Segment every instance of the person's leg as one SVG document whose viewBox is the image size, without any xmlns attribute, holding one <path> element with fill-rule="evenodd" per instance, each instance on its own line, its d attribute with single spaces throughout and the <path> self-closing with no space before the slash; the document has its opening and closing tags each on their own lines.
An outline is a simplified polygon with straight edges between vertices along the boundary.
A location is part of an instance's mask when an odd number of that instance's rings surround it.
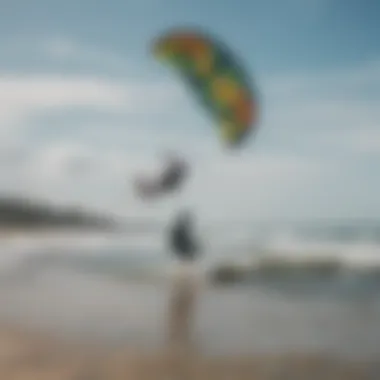
<svg viewBox="0 0 380 380">
<path fill-rule="evenodd" d="M 169 356 L 171 362 L 170 369 L 171 375 L 170 379 L 195 379 L 194 364 L 197 356 L 194 347 L 191 334 L 194 320 L 198 289 L 197 276 L 197 264 L 183 261 L 176 266 L 172 285 L 172 296 L 170 300 L 168 320 L 169 319 Z"/>
<path fill-rule="evenodd" d="M 196 283 L 194 275 L 194 264 L 190 263 L 182 263 L 179 267 L 175 276 L 173 286 L 173 292 L 170 306 L 169 327 L 169 332 L 170 342 L 185 347 L 189 345 L 191 338 L 191 331 L 195 306 L 196 296 Z"/>
</svg>

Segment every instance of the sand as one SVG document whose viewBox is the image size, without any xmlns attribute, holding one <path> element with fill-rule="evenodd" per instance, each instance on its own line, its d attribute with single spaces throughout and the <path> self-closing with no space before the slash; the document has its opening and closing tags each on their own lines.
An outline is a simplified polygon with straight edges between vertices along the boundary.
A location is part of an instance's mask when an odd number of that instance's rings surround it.
<svg viewBox="0 0 380 380">
<path fill-rule="evenodd" d="M 243 379 L 287 379 L 324 380 L 335 379 L 354 380 L 378 379 L 380 375 L 380 363 L 346 362 L 316 355 L 291 354 L 278 356 L 267 355 L 250 357 L 235 356 L 221 357 L 202 357 L 194 353 L 173 349 L 163 348 L 158 351 L 141 351 L 128 347 L 108 348 L 61 341 L 45 334 L 3 326 L 0 330 L 0 379 L 13 380 L 63 380 L 140 379 L 197 379 L 202 380 Z"/>
</svg>

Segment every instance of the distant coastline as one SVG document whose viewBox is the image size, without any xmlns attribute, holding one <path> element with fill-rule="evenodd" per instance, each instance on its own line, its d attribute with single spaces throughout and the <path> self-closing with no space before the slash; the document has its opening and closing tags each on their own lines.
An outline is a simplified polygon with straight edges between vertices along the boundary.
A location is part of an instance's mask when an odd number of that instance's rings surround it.
<svg viewBox="0 0 380 380">
<path fill-rule="evenodd" d="M 34 232 L 52 230 L 65 230 L 69 229 L 82 230 L 95 230 L 106 231 L 115 230 L 121 226 L 120 222 L 110 215 L 100 215 L 97 213 L 73 207 L 61 207 L 48 205 L 44 203 L 28 199 L 4 197 L 0 199 L 0 231 L 3 233 L 9 233 L 22 231 L 25 232 Z"/>
</svg>

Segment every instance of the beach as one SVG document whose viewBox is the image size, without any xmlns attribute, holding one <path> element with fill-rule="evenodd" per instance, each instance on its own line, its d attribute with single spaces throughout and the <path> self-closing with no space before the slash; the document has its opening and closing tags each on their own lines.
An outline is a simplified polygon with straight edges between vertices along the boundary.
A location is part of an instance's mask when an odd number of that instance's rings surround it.
<svg viewBox="0 0 380 380">
<path fill-rule="evenodd" d="M 257 380 L 272 379 L 300 379 L 311 380 L 315 379 L 374 380 L 378 378 L 380 364 L 375 362 L 339 360 L 320 355 L 307 355 L 303 354 L 241 356 L 205 356 L 188 353 L 178 354 L 164 348 L 157 350 L 140 350 L 126 346 L 111 349 L 97 346 L 59 341 L 48 335 L 3 326 L 0 330 L 0 379 L 56 380 L 121 379 L 151 380 L 185 378 L 203 380 L 237 379 L 253 379 Z"/>
<path fill-rule="evenodd" d="M 168 261 L 154 245 L 154 240 L 141 241 L 94 235 L 81 239 L 55 236 L 38 238 L 24 237 L 16 242 L 3 242 L 0 282 L 0 379 L 176 379 L 180 378 L 217 379 L 378 379 L 380 368 L 380 300 L 377 280 L 360 273 L 359 281 L 344 271 L 337 273 L 318 268 L 311 273 L 303 267 L 282 267 L 274 272 L 265 268 L 247 283 L 216 284 L 206 281 L 201 284 L 195 312 L 190 350 L 182 351 L 168 344 L 168 308 L 173 284 L 167 270 Z"/>
<path fill-rule="evenodd" d="M 256 292 L 245 292 L 239 288 L 203 289 L 197 312 L 191 346 L 187 349 L 170 346 L 167 339 L 167 314 L 169 287 L 143 283 L 103 283 L 97 278 L 83 280 L 66 274 L 43 276 L 34 282 L 1 293 L 0 354 L 0 379 L 76 379 L 208 379 L 323 379 L 377 379 L 380 368 L 379 337 L 377 330 L 379 323 L 378 314 L 367 316 L 355 315 L 349 306 L 341 307 L 310 302 L 305 308 L 302 301 L 298 302 Z M 248 295 L 252 301 L 248 305 Z"/>
</svg>

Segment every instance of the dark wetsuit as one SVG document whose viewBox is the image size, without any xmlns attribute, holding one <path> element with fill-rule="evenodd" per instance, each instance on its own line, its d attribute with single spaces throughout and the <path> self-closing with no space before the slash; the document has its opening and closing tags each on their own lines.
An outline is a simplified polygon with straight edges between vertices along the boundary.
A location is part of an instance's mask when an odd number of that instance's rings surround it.
<svg viewBox="0 0 380 380">
<path fill-rule="evenodd" d="M 176 222 L 172 228 L 170 232 L 169 241 L 170 246 L 173 253 L 178 259 L 186 261 L 192 261 L 198 258 L 199 254 L 199 247 L 197 243 L 192 235 L 192 221 L 188 215 L 181 215 Z"/>
</svg>

